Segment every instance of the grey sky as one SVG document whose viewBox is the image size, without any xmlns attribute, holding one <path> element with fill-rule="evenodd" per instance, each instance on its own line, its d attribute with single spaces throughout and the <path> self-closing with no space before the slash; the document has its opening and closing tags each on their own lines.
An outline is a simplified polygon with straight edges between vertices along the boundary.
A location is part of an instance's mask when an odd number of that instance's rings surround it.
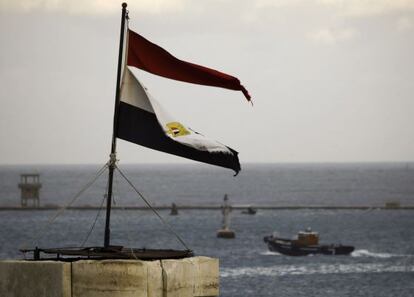
<svg viewBox="0 0 414 297">
<path fill-rule="evenodd" d="M 176 82 L 139 71 L 134 72 L 169 112 L 196 130 L 239 151 L 241 162 L 337 162 L 360 161 L 414 161 L 413 117 L 414 71 L 414 0 L 372 1 L 354 0 L 208 1 L 162 0 L 156 1 L 129 1 L 130 27 L 166 49 L 179 58 L 221 70 L 238 77 L 250 92 L 255 103 L 252 109 L 240 92 Z M 47 1 L 0 1 L 0 164 L 29 163 L 102 163 L 107 160 L 110 147 L 121 1 Z M 153 151 L 119 140 L 118 155 L 122 162 L 186 162 L 184 159 Z"/>
</svg>

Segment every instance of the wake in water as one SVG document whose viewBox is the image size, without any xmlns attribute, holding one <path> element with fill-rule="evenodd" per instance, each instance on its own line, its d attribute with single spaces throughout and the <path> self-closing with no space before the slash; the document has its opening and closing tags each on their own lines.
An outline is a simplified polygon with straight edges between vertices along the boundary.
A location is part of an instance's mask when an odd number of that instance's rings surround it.
<svg viewBox="0 0 414 297">
<path fill-rule="evenodd" d="M 350 254 L 353 257 L 365 257 L 380 258 L 387 259 L 385 258 L 400 257 L 412 257 L 413 255 L 396 254 L 388 253 L 379 253 L 371 252 L 368 250 L 363 249 L 359 250 L 356 250 Z M 266 251 L 265 252 L 261 252 L 260 255 L 267 256 L 284 256 L 278 252 Z M 307 256 L 314 256 L 311 254 Z"/>
<path fill-rule="evenodd" d="M 370 252 L 369 250 L 361 249 L 362 250 L 357 250 L 351 253 L 351 256 L 354 257 L 367 257 L 382 258 L 401 257 L 411 257 L 412 255 L 395 254 L 387 253 L 380 253 Z"/>
<path fill-rule="evenodd" d="M 280 253 L 271 251 L 264 251 L 266 252 L 261 252 L 260 255 L 267 256 L 282 256 Z"/>
<path fill-rule="evenodd" d="M 307 265 L 278 265 L 270 267 L 251 267 L 229 268 L 221 269 L 220 276 L 225 278 L 228 277 L 236 278 L 241 276 L 245 277 L 268 276 L 304 275 L 317 274 L 338 274 L 361 273 L 373 273 L 396 272 L 414 272 L 414 265 L 400 265 L 378 264 L 359 263 L 355 264 L 335 264 Z"/>
</svg>

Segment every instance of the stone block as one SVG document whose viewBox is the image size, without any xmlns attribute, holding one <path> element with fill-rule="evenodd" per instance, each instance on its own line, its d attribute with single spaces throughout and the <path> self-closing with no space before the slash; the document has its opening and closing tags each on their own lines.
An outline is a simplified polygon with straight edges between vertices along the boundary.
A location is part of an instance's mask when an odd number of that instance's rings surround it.
<svg viewBox="0 0 414 297">
<path fill-rule="evenodd" d="M 46 261 L 15 261 L 11 260 L 0 261 L 0 297 L 131 297 L 195 297 L 218 296 L 219 292 L 219 264 L 218 259 L 203 257 L 193 257 L 188 259 L 152 261 L 128 260 L 83 260 L 72 262 Z"/>
<path fill-rule="evenodd" d="M 147 272 L 148 276 L 147 280 L 148 284 L 147 289 L 147 296 L 150 297 L 163 297 L 163 274 L 162 270 L 161 263 L 160 261 L 148 261 L 146 262 L 147 268 Z"/>
<path fill-rule="evenodd" d="M 36 261 L 10 260 L 0 261 L 0 296 L 9 297 L 72 297 L 71 290 L 71 264 L 69 263 L 52 261 Z"/>
<path fill-rule="evenodd" d="M 148 277 L 148 270 L 146 262 L 137 260 L 103 260 L 99 261 L 89 260 L 83 260 L 72 263 L 72 297 L 147 297 Z"/>
<path fill-rule="evenodd" d="M 190 258 L 194 266 L 194 290 L 193 295 L 194 297 L 209 296 L 219 296 L 219 259 L 213 258 L 200 256 L 196 257 Z"/>
<path fill-rule="evenodd" d="M 187 259 L 182 259 L 180 260 L 161 260 L 162 271 L 163 275 L 163 285 L 164 297 L 193 297 L 194 285 L 194 265 L 191 260 Z"/>
</svg>

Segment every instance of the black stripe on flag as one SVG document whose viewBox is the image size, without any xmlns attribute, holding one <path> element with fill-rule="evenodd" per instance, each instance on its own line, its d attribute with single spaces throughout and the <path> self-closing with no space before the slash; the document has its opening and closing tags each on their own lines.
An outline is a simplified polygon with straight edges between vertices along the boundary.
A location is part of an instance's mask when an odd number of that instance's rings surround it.
<svg viewBox="0 0 414 297">
<path fill-rule="evenodd" d="M 124 140 L 156 150 L 175 155 L 194 160 L 231 169 L 238 173 L 241 169 L 238 157 L 238 152 L 228 147 L 231 153 L 202 151 L 175 141 L 165 134 L 157 119 L 155 114 L 121 101 L 120 103 L 118 117 L 119 115 L 118 124 L 117 137 Z"/>
</svg>

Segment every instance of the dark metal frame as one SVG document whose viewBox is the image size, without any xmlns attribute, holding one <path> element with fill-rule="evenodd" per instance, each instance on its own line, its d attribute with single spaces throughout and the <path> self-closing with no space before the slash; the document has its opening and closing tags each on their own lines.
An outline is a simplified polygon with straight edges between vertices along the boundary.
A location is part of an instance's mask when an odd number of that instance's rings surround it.
<svg viewBox="0 0 414 297">
<path fill-rule="evenodd" d="M 148 260 L 173 259 L 180 259 L 194 256 L 193 252 L 190 250 L 175 250 L 167 249 L 163 250 L 149 249 L 126 248 L 122 246 L 112 246 L 108 248 L 100 247 L 88 247 L 80 248 L 76 247 L 72 248 L 45 248 L 25 249 L 19 250 L 24 253 L 33 253 L 33 260 L 48 260 L 71 261 L 75 261 L 85 259 L 91 259 L 95 260 L 104 259 L 125 259 Z M 48 255 L 54 255 L 54 257 L 42 257 L 42 253 Z"/>
</svg>

